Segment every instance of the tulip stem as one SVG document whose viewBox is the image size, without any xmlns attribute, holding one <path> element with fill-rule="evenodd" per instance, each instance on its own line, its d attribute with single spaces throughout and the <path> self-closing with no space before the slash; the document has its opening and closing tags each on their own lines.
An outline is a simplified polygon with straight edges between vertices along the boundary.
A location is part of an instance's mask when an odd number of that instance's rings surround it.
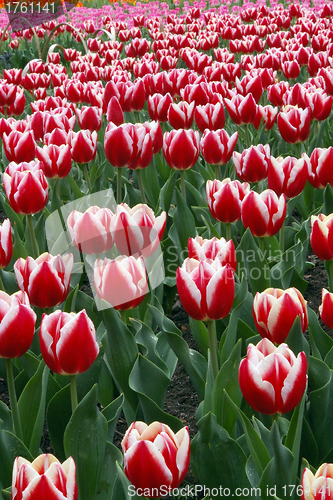
<svg viewBox="0 0 333 500">
<path fill-rule="evenodd" d="M 329 290 L 330 293 L 333 293 L 333 260 L 329 260 L 331 261 L 328 261 L 328 270 L 329 270 L 328 274 Z"/>
<path fill-rule="evenodd" d="M 141 169 L 137 169 L 137 173 L 139 185 L 140 190 L 141 194 L 142 202 L 143 204 L 147 204 L 146 196 L 145 196 L 143 183 L 142 174 L 142 173 Z"/>
<path fill-rule="evenodd" d="M 1 274 L 1 269 L 0 271 L 0 290 L 5 291 L 5 289 Z"/>
<path fill-rule="evenodd" d="M 259 242 L 259 248 L 263 256 L 264 256 L 264 238 L 262 237 L 260 237 L 258 238 Z"/>
<path fill-rule="evenodd" d="M 185 181 L 185 170 L 180 170 L 180 174 L 181 188 L 181 193 L 183 197 L 185 202 L 186 202 L 186 198 Z"/>
<path fill-rule="evenodd" d="M 7 381 L 9 393 L 10 402 L 12 415 L 13 427 L 14 434 L 22 441 L 23 439 L 21 424 L 18 407 L 15 388 L 14 378 L 13 373 L 12 360 L 5 358 L 6 365 Z"/>
<path fill-rule="evenodd" d="M 121 168 L 118 168 L 117 171 L 117 204 L 119 205 L 121 202 L 121 191 L 122 177 Z"/>
<path fill-rule="evenodd" d="M 226 239 L 227 241 L 231 240 L 231 225 L 230 223 L 226 223 Z"/>
<path fill-rule="evenodd" d="M 221 170 L 220 165 L 215 165 L 215 179 L 220 180 L 221 180 Z"/>
<path fill-rule="evenodd" d="M 76 375 L 70 375 L 70 388 L 71 398 L 72 412 L 73 414 L 75 410 L 78 405 L 77 389 L 76 382 Z"/>
<path fill-rule="evenodd" d="M 215 381 L 219 371 L 217 352 L 217 348 L 216 327 L 215 320 L 210 320 L 207 322 L 207 326 L 209 338 L 209 349 L 210 353 L 212 370 L 213 382 Z"/>
<path fill-rule="evenodd" d="M 250 125 L 246 124 L 244 126 L 245 131 L 246 145 L 247 148 L 250 148 L 250 143 L 249 132 L 248 128 L 249 126 Z"/>
<path fill-rule="evenodd" d="M 120 312 L 121 318 L 124 324 L 127 325 L 127 317 L 126 310 L 120 310 Z"/>
<path fill-rule="evenodd" d="M 33 215 L 29 214 L 27 216 L 27 220 L 29 228 L 31 242 L 32 248 L 32 255 L 34 259 L 38 259 L 37 258 L 39 255 L 39 251 L 37 241 L 35 235 L 32 216 Z"/>
<path fill-rule="evenodd" d="M 87 163 L 84 163 L 83 167 L 84 171 L 84 174 L 88 189 L 88 193 L 91 194 L 92 192 L 92 188 L 90 180 L 90 176 L 89 175 Z"/>
</svg>

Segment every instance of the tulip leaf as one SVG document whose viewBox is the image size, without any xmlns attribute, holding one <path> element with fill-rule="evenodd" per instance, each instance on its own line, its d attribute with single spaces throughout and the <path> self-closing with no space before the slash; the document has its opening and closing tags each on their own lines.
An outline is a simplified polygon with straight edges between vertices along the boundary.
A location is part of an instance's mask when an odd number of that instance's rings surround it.
<svg viewBox="0 0 333 500">
<path fill-rule="evenodd" d="M 319 453 L 318 447 L 311 429 L 307 419 L 303 418 L 302 433 L 300 452 L 300 457 L 304 457 L 302 461 L 305 459 L 309 460 L 313 465 L 318 467 L 320 465 L 318 461 Z"/>
<path fill-rule="evenodd" d="M 312 350 L 312 356 L 323 360 L 326 356 L 333 346 L 333 340 L 321 327 L 318 320 L 317 314 L 310 308 L 308 308 L 309 327 L 308 327 L 310 339 Z"/>
<path fill-rule="evenodd" d="M 76 199 L 85 196 L 83 192 L 82 192 L 71 174 L 70 172 L 66 178 L 69 182 L 73 193 L 75 198 Z"/>
<path fill-rule="evenodd" d="M 235 492 L 237 488 L 248 488 L 250 485 L 245 472 L 246 456 L 240 446 L 235 440 L 231 439 L 227 431 L 217 424 L 215 415 L 209 413 L 199 420 L 198 425 L 199 431 L 192 441 L 191 446 L 191 466 L 193 471 L 201 484 L 209 488 L 215 488 L 219 491 L 222 484 L 225 491 L 228 487 L 231 492 Z M 213 498 L 224 498 L 223 493 Z"/>
<path fill-rule="evenodd" d="M 114 395 L 114 391 L 115 385 L 113 380 L 112 375 L 106 362 L 104 356 L 103 358 L 98 380 L 98 397 L 99 401 L 103 407 L 107 406 L 113 401 Z"/>
<path fill-rule="evenodd" d="M 332 187 L 328 184 L 327 184 L 324 190 L 324 202 L 322 210 L 322 213 L 327 214 L 327 215 L 333 213 L 333 191 Z"/>
<path fill-rule="evenodd" d="M 0 401 L 0 423 L 2 424 L 2 428 L 5 430 L 12 431 L 12 422 L 11 411 L 6 404 L 2 401 Z"/>
<path fill-rule="evenodd" d="M 208 355 L 209 344 L 208 331 L 206 327 L 202 321 L 199 321 L 189 317 L 189 321 L 191 332 L 192 333 L 197 344 L 200 350 L 206 359 L 207 359 Z"/>
<path fill-rule="evenodd" d="M 194 238 L 196 235 L 196 228 L 194 218 L 192 213 L 183 197 L 180 192 L 176 189 L 176 200 L 177 206 L 176 210 L 174 214 L 174 221 L 177 231 L 179 237 L 180 245 L 181 245 L 180 249 L 183 250 L 187 248 L 188 239 L 191 237 Z"/>
<path fill-rule="evenodd" d="M 179 360 L 183 365 L 201 401 L 204 397 L 205 383 L 205 375 L 207 371 L 207 362 L 201 354 L 189 348 L 187 343 L 182 337 L 180 330 L 176 327 L 172 321 L 164 316 L 164 313 L 159 310 L 155 307 L 149 306 L 156 321 L 164 336 L 165 335 L 170 346 L 175 353 Z"/>
<path fill-rule="evenodd" d="M 127 404 L 124 408 L 127 421 L 131 422 L 135 420 L 138 403 L 138 398 L 136 394 L 129 386 L 129 378 L 138 354 L 138 347 L 133 335 L 131 332 L 121 320 L 117 311 L 110 307 L 103 311 L 103 318 L 107 333 L 103 337 L 102 343 L 105 350 L 106 361 L 114 379 L 119 391 L 124 394 Z"/>
<path fill-rule="evenodd" d="M 143 496 L 139 496 L 135 493 L 135 489 L 126 476 L 123 469 L 117 461 L 116 463 L 116 481 L 114 486 L 111 500 L 142 500 Z"/>
<path fill-rule="evenodd" d="M 18 405 L 21 421 L 23 437 L 23 441 L 27 446 L 34 457 L 37 454 L 43 429 L 47 386 L 48 385 L 49 369 L 42 360 L 41 361 L 35 374 L 25 387 L 18 401 Z"/>
<path fill-rule="evenodd" d="M 225 394 L 236 413 L 242 424 L 243 428 L 246 438 L 248 446 L 258 473 L 261 476 L 264 470 L 267 466 L 270 461 L 270 457 L 266 447 L 258 434 L 255 430 L 253 426 L 248 418 L 242 411 L 232 400 L 225 391 Z"/>
<path fill-rule="evenodd" d="M 118 479 L 119 475 L 117 464 L 122 462 L 122 454 L 120 450 L 114 445 L 109 441 L 107 441 L 106 446 L 104 462 L 104 466 L 102 471 L 98 488 L 97 496 L 98 500 L 111 500 L 117 479 Z"/>
<path fill-rule="evenodd" d="M 271 286 L 270 271 L 266 258 L 266 253 L 263 254 L 259 249 L 251 233 L 249 228 L 247 228 L 236 250 L 237 268 L 237 274 L 240 278 L 243 274 L 247 278 L 253 295 L 257 292 L 261 292 Z"/>
<path fill-rule="evenodd" d="M 170 383 L 171 379 L 157 366 L 139 353 L 129 378 L 129 386 L 136 392 L 145 395 L 151 399 L 161 408 L 164 406 L 164 402 L 166 391 Z"/>
<path fill-rule="evenodd" d="M 57 454 L 61 460 L 65 460 L 66 456 L 63 442 L 65 430 L 72 414 L 71 406 L 70 385 L 68 384 L 55 394 L 49 403 L 46 414 L 48 430 L 52 444 Z"/>
<path fill-rule="evenodd" d="M 301 401 L 298 406 L 294 409 L 285 442 L 285 446 L 290 449 L 292 453 L 294 458 L 291 471 L 291 484 L 296 484 L 299 467 L 300 451 L 302 432 L 302 428 L 304 412 L 306 393 L 304 393 Z"/>
<path fill-rule="evenodd" d="M 159 201 L 158 205 L 165 211 L 168 213 L 169 211 L 171 202 L 174 194 L 176 182 L 176 171 L 172 169 L 171 175 L 163 186 L 160 191 L 159 197 Z"/>
<path fill-rule="evenodd" d="M 108 424 L 108 439 L 112 442 L 113 440 L 114 432 L 121 412 L 124 400 L 123 394 L 120 395 L 106 407 L 102 410 L 102 414 L 104 415 L 107 420 Z"/>
<path fill-rule="evenodd" d="M 150 206 L 158 208 L 158 204 L 160 189 L 160 185 L 158 176 L 157 171 L 154 167 L 152 163 L 146 168 L 141 170 L 142 179 L 145 193 L 149 202 Z M 139 185 L 138 179 L 138 175 L 136 171 L 134 171 L 133 174 L 134 179 L 136 179 L 136 184 Z"/>
<path fill-rule="evenodd" d="M 21 242 L 24 236 L 24 228 L 23 219 L 22 215 L 16 213 L 11 207 L 8 202 L 6 196 L 2 193 L 4 192 L 0 192 L 0 202 L 3 211 L 10 220 L 13 228 L 14 227 L 16 226 L 18 233 L 18 235 Z"/>
<path fill-rule="evenodd" d="M 103 468 L 108 428 L 106 419 L 98 409 L 97 404 L 97 386 L 96 384 L 81 401 L 76 408 L 66 428 L 64 436 L 64 445 L 66 456 L 72 456 L 77 466 L 77 481 L 80 500 L 90 500 L 95 498 Z"/>
<path fill-rule="evenodd" d="M 206 195 L 203 197 L 200 193 L 190 181 L 189 183 L 186 179 L 185 184 L 187 191 L 189 194 L 187 202 L 191 208 L 195 206 L 205 208 L 206 210 L 207 206 Z"/>
<path fill-rule="evenodd" d="M 3 487 L 7 488 L 11 485 L 12 479 L 13 462 L 17 456 L 21 456 L 32 462 L 33 458 L 29 451 L 22 441 L 10 432 L 2 429 L 2 423 L 0 420 L 0 455 L 1 459 L 0 476 L 0 481 Z"/>
<path fill-rule="evenodd" d="M 300 352 L 304 351 L 307 357 L 308 362 L 309 361 L 310 353 L 310 348 L 309 344 L 303 334 L 301 326 L 301 319 L 298 315 L 295 320 L 285 341 L 285 342 L 294 353 L 297 356 Z"/>
</svg>

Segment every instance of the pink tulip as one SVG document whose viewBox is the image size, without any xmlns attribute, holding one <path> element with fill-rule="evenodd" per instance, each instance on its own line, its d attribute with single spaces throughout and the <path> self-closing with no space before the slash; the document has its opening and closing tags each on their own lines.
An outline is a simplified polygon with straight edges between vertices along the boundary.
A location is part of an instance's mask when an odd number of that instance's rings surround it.
<svg viewBox="0 0 333 500">
<path fill-rule="evenodd" d="M 113 214 L 109 208 L 100 208 L 97 206 L 91 206 L 84 213 L 74 210 L 70 213 L 67 220 L 67 224 L 74 246 L 80 250 L 83 254 L 97 254 L 107 252 L 113 245 L 113 238 L 111 232 L 111 223 Z"/>
</svg>

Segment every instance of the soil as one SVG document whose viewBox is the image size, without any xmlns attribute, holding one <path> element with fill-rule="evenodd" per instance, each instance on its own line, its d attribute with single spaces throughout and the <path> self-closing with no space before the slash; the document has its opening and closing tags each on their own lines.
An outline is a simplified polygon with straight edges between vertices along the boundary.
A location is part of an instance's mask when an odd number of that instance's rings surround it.
<svg viewBox="0 0 333 500">
<path fill-rule="evenodd" d="M 198 406 L 200 402 L 193 387 L 191 382 L 182 365 L 178 363 L 172 380 L 167 392 L 164 411 L 179 418 L 183 423 L 189 427 L 191 439 L 196 435 L 197 429 L 195 415 Z M 328 281 L 327 276 L 323 262 L 316 257 L 313 253 L 309 253 L 307 260 L 313 263 L 314 267 L 308 269 L 303 277 L 309 282 L 304 298 L 308 301 L 308 306 L 318 314 L 318 308 L 321 302 L 321 291 L 323 287 L 328 288 Z M 190 330 L 188 317 L 176 296 L 176 298 L 170 318 L 174 321 L 176 325 L 181 331 L 190 348 L 197 350 L 197 346 Z M 121 417 L 116 430 L 114 442 L 116 446 L 120 447 L 120 443 L 127 428 L 125 420 Z M 43 452 L 53 452 L 52 446 L 48 435 L 47 428 L 45 427 L 41 445 Z M 7 385 L 3 379 L 0 379 L 0 399 L 9 405 Z M 195 484 L 197 481 L 190 469 L 184 484 Z M 332 332 L 321 323 L 322 327 L 332 336 Z"/>
</svg>

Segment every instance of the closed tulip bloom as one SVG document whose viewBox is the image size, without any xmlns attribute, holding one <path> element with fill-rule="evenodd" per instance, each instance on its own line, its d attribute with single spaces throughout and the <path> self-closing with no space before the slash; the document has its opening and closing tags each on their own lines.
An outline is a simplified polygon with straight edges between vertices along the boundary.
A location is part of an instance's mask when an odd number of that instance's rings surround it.
<svg viewBox="0 0 333 500">
<path fill-rule="evenodd" d="M 320 214 L 317 216 L 311 216 L 311 233 L 310 240 L 312 249 L 317 256 L 322 260 L 328 261 L 333 260 L 333 214 L 326 216 L 324 214 Z"/>
<path fill-rule="evenodd" d="M 195 103 L 193 102 L 190 104 L 184 101 L 182 101 L 177 104 L 173 103 L 169 106 L 168 113 L 167 117 L 170 124 L 174 129 L 187 129 L 191 128 L 193 122 L 195 109 Z"/>
<path fill-rule="evenodd" d="M 88 370 L 98 355 L 99 351 L 94 324 L 88 316 L 84 309 L 78 313 L 68 313 L 58 310 L 48 315 L 43 313 L 39 333 L 40 345 L 43 358 L 48 367 L 54 372 L 61 375 L 76 375 L 84 372 Z"/>
<path fill-rule="evenodd" d="M 153 156 L 153 142 L 151 136 L 149 132 L 144 125 L 140 123 L 136 123 L 135 125 L 137 129 L 138 139 L 138 155 L 136 159 L 129 167 L 131 170 L 142 169 L 148 167 L 152 160 Z"/>
<path fill-rule="evenodd" d="M 270 148 L 268 144 L 264 146 L 260 144 L 256 146 L 252 146 L 248 149 L 243 150 L 243 153 L 233 152 L 233 161 L 238 177 L 242 180 L 248 182 L 259 182 L 267 177 L 270 154 Z"/>
<path fill-rule="evenodd" d="M 118 168 L 126 167 L 134 163 L 139 153 L 138 146 L 138 135 L 136 125 L 129 123 L 123 124 L 117 127 L 114 123 L 110 122 L 106 128 L 104 140 L 104 147 L 106 156 L 111 165 Z"/>
<path fill-rule="evenodd" d="M 82 106 L 82 109 L 77 108 L 75 110 L 79 125 L 81 129 L 89 130 L 90 132 L 97 131 L 101 128 L 102 122 L 102 109 L 95 106 Z"/>
<path fill-rule="evenodd" d="M 30 348 L 34 335 L 36 319 L 36 313 L 31 309 L 27 293 L 19 291 L 10 296 L 6 292 L 0 291 L 0 358 L 13 358 L 22 356 Z"/>
<path fill-rule="evenodd" d="M 205 160 L 207 162 L 214 165 L 225 165 L 231 159 L 233 152 L 235 148 L 238 137 L 238 132 L 236 132 L 230 137 L 227 132 L 223 129 L 219 130 L 205 130 L 205 131 L 200 141 L 200 149 Z"/>
<path fill-rule="evenodd" d="M 97 296 L 107 302 L 117 310 L 125 310 L 135 308 L 143 301 L 148 289 L 148 283 L 143 257 L 136 259 L 132 256 L 118 256 L 115 260 L 105 259 L 96 259 L 94 270 L 94 282 Z"/>
<path fill-rule="evenodd" d="M 199 155 L 200 142 L 199 133 L 190 129 L 188 130 L 181 129 L 177 130 L 173 130 L 164 134 L 163 141 L 163 152 L 168 165 L 172 168 L 178 170 L 186 170 L 194 166 L 198 159 Z"/>
<path fill-rule="evenodd" d="M 115 243 L 119 252 L 124 255 L 136 255 L 140 253 L 143 257 L 147 257 L 153 254 L 159 245 L 165 229 L 166 223 L 166 212 L 162 212 L 158 217 L 155 217 L 153 210 L 144 204 L 138 204 L 131 209 L 127 204 L 123 203 L 117 206 L 116 213 L 112 220 L 111 229 Z"/>
<path fill-rule="evenodd" d="M 35 261 L 32 257 L 28 256 L 26 260 L 19 258 L 14 265 L 14 271 L 17 282 L 20 289 L 28 294 L 30 302 L 35 306 L 42 308 L 51 307 L 58 305 L 64 301 L 68 295 L 73 264 L 73 255 L 69 254 L 63 257 L 59 255 L 53 256 L 48 253 L 42 253 Z"/>
<path fill-rule="evenodd" d="M 285 61 L 282 65 L 282 71 L 284 75 L 287 79 L 295 79 L 299 76 L 300 72 L 300 66 L 297 61 L 298 60 L 294 60 L 290 61 Z"/>
<path fill-rule="evenodd" d="M 22 162 L 18 164 L 12 162 L 8 165 L 3 175 L 3 182 L 4 188 L 9 204 L 16 213 L 25 215 L 34 214 L 42 210 L 46 204 L 48 199 L 48 184 L 43 169 L 43 164 L 37 160 L 28 162 Z"/>
<path fill-rule="evenodd" d="M 184 427 L 175 434 L 168 425 L 158 422 L 153 422 L 149 426 L 143 422 L 138 421 L 132 423 L 126 432 L 121 444 L 124 455 L 124 470 L 127 477 L 137 490 L 141 490 L 146 498 L 159 498 L 164 494 L 162 488 L 166 487 L 171 489 L 178 488 L 184 479 L 188 470 L 190 455 L 190 438 L 188 428 Z"/>
<path fill-rule="evenodd" d="M 163 133 L 159 121 L 149 121 L 142 124 L 149 133 L 152 140 L 153 154 L 156 154 L 162 149 L 163 145 Z"/>
<path fill-rule="evenodd" d="M 112 211 L 107 208 L 100 208 L 97 206 L 91 206 L 83 213 L 76 210 L 73 210 L 68 217 L 67 224 L 74 246 L 80 250 L 83 254 L 97 254 L 106 252 L 112 248 L 114 242 L 111 232 L 111 223 L 113 215 Z"/>
<path fill-rule="evenodd" d="M 212 130 L 218 130 L 223 128 L 225 124 L 225 117 L 224 108 L 222 103 L 219 102 L 214 105 L 210 103 L 202 106 L 197 106 L 195 109 L 195 120 L 197 125 L 199 129 L 202 133 L 207 129 Z"/>
<path fill-rule="evenodd" d="M 310 131 L 310 126 L 311 112 L 310 108 L 303 109 L 288 105 L 283 108 L 282 109 L 277 118 L 277 122 L 279 130 L 281 136 L 286 142 L 294 144 L 294 143 L 303 142 L 309 137 Z"/>
<path fill-rule="evenodd" d="M 208 180 L 206 184 L 206 190 L 208 207 L 213 217 L 220 222 L 231 223 L 240 220 L 241 216 L 241 203 L 245 196 L 250 191 L 250 187 L 248 183 L 242 183 L 237 180 L 231 181 L 231 178 L 227 178 L 222 181 L 216 180 L 212 181 Z"/>
<path fill-rule="evenodd" d="M 211 260 L 219 259 L 223 266 L 229 263 L 236 272 L 237 265 L 235 248 L 233 240 L 226 241 L 226 239 L 222 237 L 221 239 L 214 237 L 211 239 L 203 239 L 200 235 L 195 238 L 189 238 L 188 243 L 188 252 L 189 258 L 193 258 L 200 261 L 204 261 L 207 259 L 213 259 Z"/>
<path fill-rule="evenodd" d="M 263 338 L 267 338 L 272 342 L 279 345 L 285 341 L 294 323 L 295 319 L 299 316 L 301 321 L 301 327 L 304 334 L 308 325 L 307 303 L 301 293 L 295 288 L 290 288 L 285 290 L 274 288 L 268 288 L 261 293 L 257 292 L 254 299 L 253 306 L 253 315 L 257 330 Z"/>
<path fill-rule="evenodd" d="M 278 158 L 270 157 L 268 172 L 268 187 L 274 191 L 279 197 L 283 192 L 288 199 L 295 197 L 302 192 L 309 176 L 309 166 L 310 162 L 308 157 L 304 152 L 301 159 L 299 159 L 289 156 L 285 158 L 279 157 Z"/>
<path fill-rule="evenodd" d="M 191 258 L 186 258 L 183 265 L 177 269 L 176 276 L 177 287 L 180 300 L 187 314 L 193 318 L 202 321 L 221 319 L 228 315 L 231 309 L 234 298 L 234 271 L 230 264 L 223 265 L 218 259 L 212 260 L 201 261 Z"/>
<path fill-rule="evenodd" d="M 108 104 L 107 109 L 107 118 L 108 122 L 112 122 L 117 126 L 119 126 L 124 123 L 124 115 L 119 101 L 117 97 L 116 96 L 112 96 Z"/>
<path fill-rule="evenodd" d="M 9 106 L 13 104 L 15 100 L 17 91 L 17 85 L 15 84 L 5 82 L 0 84 L 0 106 Z"/>
<path fill-rule="evenodd" d="M 61 145 L 59 146 L 51 144 L 48 146 L 43 145 L 43 148 L 37 147 L 36 155 L 39 161 L 43 163 L 45 176 L 49 178 L 62 178 L 66 177 L 69 173 L 71 169 L 72 163 L 72 159 L 69 145 Z"/>
<path fill-rule="evenodd" d="M 322 291 L 322 302 L 320 306 L 319 305 L 319 310 L 320 316 L 323 322 L 328 328 L 333 329 L 333 293 L 331 293 L 327 290 L 323 288 Z"/>
<path fill-rule="evenodd" d="M 264 106 L 259 105 L 258 104 L 255 118 L 253 122 L 253 126 L 258 130 L 260 126 L 261 123 L 265 125 L 265 129 L 268 130 L 272 129 L 275 123 L 278 113 L 279 112 L 278 107 L 274 107 L 270 105 Z"/>
<path fill-rule="evenodd" d="M 78 132 L 69 131 L 67 139 L 68 143 L 70 146 L 71 155 L 73 161 L 79 164 L 87 163 L 91 161 L 95 158 L 97 150 L 97 131 L 90 132 L 90 130 L 82 130 Z"/>
<path fill-rule="evenodd" d="M 239 369 L 239 384 L 245 400 L 254 410 L 267 415 L 272 415 L 276 413 L 287 413 L 291 411 L 298 405 L 301 400 L 305 390 L 307 381 L 307 362 L 305 352 L 300 352 L 296 358 L 295 354 L 288 348 L 287 344 L 281 344 L 277 347 L 268 339 L 264 337 L 256 346 L 249 344 L 247 351 L 247 357 L 241 361 Z"/>
<path fill-rule="evenodd" d="M 332 167 L 333 161 L 333 147 L 331 146 L 328 148 L 315 148 L 312 152 L 309 163 L 309 180 L 310 184 L 316 188 L 324 189 L 328 185 L 333 186 L 333 171 Z"/>
<path fill-rule="evenodd" d="M 164 95 L 156 93 L 152 96 L 148 96 L 148 109 L 149 117 L 153 120 L 157 120 L 160 122 L 166 122 L 168 119 L 168 111 L 170 106 L 173 102 L 172 96 L 168 93 Z"/>
<path fill-rule="evenodd" d="M 22 132 L 14 130 L 8 134 L 8 137 L 6 133 L 3 134 L 3 144 L 5 153 L 7 158 L 10 162 L 14 162 L 18 163 L 23 162 L 28 162 L 34 159 L 36 155 L 36 144 L 32 130 Z"/>
<path fill-rule="evenodd" d="M 333 500 L 333 464 L 327 463 L 323 463 L 318 469 L 314 475 L 311 470 L 307 468 L 304 469 L 302 477 L 301 485 L 302 491 L 301 500 Z"/>
<path fill-rule="evenodd" d="M 13 246 L 11 230 L 11 223 L 9 219 L 5 219 L 2 225 L 0 225 L 0 270 L 8 266 L 12 258 L 13 250 Z"/>
<path fill-rule="evenodd" d="M 268 189 L 259 194 L 254 191 L 250 191 L 243 200 L 242 205 L 242 221 L 245 228 L 249 227 L 252 234 L 258 237 L 267 237 L 275 235 L 281 228 L 284 222 L 286 213 L 286 199 L 283 193 L 279 198 L 274 191 Z"/>
<path fill-rule="evenodd" d="M 224 99 L 224 103 L 227 110 L 233 122 L 238 125 L 253 123 L 256 115 L 257 105 L 251 93 L 250 93 L 245 97 L 238 95 L 234 97 L 230 100 L 226 98 Z"/>
<path fill-rule="evenodd" d="M 21 457 L 17 457 L 14 462 L 13 471 L 11 500 L 18 500 L 24 499 L 28 500 L 40 500 L 46 498 L 49 500 L 77 500 L 76 468 L 74 460 L 71 457 L 61 464 L 56 457 L 51 454 L 45 454 L 37 457 L 32 463 Z"/>
</svg>

